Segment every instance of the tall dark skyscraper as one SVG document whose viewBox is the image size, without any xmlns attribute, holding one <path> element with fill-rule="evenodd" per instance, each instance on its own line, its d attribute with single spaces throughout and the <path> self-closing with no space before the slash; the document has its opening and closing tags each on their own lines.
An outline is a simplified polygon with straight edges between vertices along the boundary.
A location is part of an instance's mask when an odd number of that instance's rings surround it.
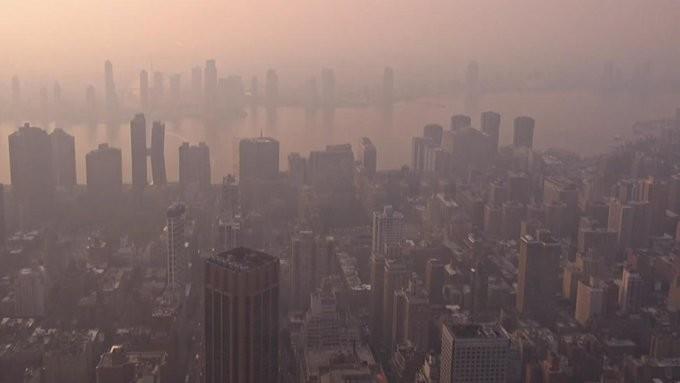
<svg viewBox="0 0 680 383">
<path fill-rule="evenodd" d="M 521 116 L 516 118 L 515 117 L 513 129 L 513 146 L 520 147 L 533 148 L 533 141 L 535 122 L 533 118 L 525 116 Z"/>
<path fill-rule="evenodd" d="M 153 185 L 160 186 L 167 184 L 164 150 L 165 124 L 159 121 L 153 121 L 150 153 L 151 161 Z"/>
<path fill-rule="evenodd" d="M 139 84 L 140 88 L 140 106 L 142 111 L 148 111 L 149 103 L 149 78 L 148 73 L 145 69 L 140 72 Z"/>
<path fill-rule="evenodd" d="M 109 147 L 109 144 L 100 144 L 98 148 L 86 154 L 86 180 L 88 193 L 93 196 L 100 196 L 104 201 L 107 197 L 116 195 L 122 191 L 122 155 L 120 149 Z"/>
<path fill-rule="evenodd" d="M 517 311 L 523 314 L 532 316 L 538 319 L 549 319 L 551 315 L 557 287 L 557 278 L 559 270 L 560 255 L 561 251 L 560 244 L 554 239 L 549 231 L 540 231 L 536 237 L 528 235 L 522 236 L 520 240 L 520 248 L 517 287 L 516 304 Z"/>
<path fill-rule="evenodd" d="M 113 117 L 117 113 L 118 103 L 114 80 L 113 67 L 111 61 L 107 60 L 105 63 L 105 100 L 106 110 L 109 117 Z"/>
<path fill-rule="evenodd" d="M 70 135 L 58 127 L 50 133 L 52 164 L 52 171 L 55 186 L 67 190 L 71 190 L 76 184 L 76 170 L 75 147 L 75 141 L 74 136 Z"/>
<path fill-rule="evenodd" d="M 204 105 L 207 111 L 213 111 L 216 106 L 217 97 L 218 74 L 215 60 L 211 59 L 206 61 L 205 66 L 203 80 L 204 78 L 204 84 L 203 88 L 204 94 Z"/>
<path fill-rule="evenodd" d="M 255 383 L 278 382 L 279 314 L 279 259 L 265 253 L 241 247 L 208 258 L 205 267 L 205 383 Z"/>
<path fill-rule="evenodd" d="M 202 142 L 197 145 L 191 145 L 185 141 L 179 148 L 179 183 L 181 188 L 186 191 L 191 190 L 206 190 L 210 187 L 211 179 L 210 155 L 208 146 Z"/>
<path fill-rule="evenodd" d="M 133 189 L 141 190 L 147 185 L 147 156 L 146 133 L 146 122 L 144 114 L 137 114 L 130 123 L 131 139 L 131 156 L 132 178 L 132 183 Z"/>
<path fill-rule="evenodd" d="M 267 137 L 258 137 L 256 138 L 242 139 L 239 144 L 239 176 L 241 181 L 254 180 L 270 180 L 276 178 L 279 172 L 279 142 L 273 138 Z"/>
<path fill-rule="evenodd" d="M 37 127 L 33 127 L 27 123 L 9 136 L 10 173 L 13 192 L 19 208 L 21 220 L 25 223 L 31 223 L 44 216 L 47 211 L 51 210 L 55 186 L 52 174 L 52 158 L 50 137 L 46 131 Z"/>
<path fill-rule="evenodd" d="M 363 170 L 369 177 L 373 177 L 377 170 L 377 151 L 375 146 L 372 142 L 368 137 L 362 137 L 360 145 L 360 158 Z"/>
<path fill-rule="evenodd" d="M 481 114 L 481 131 L 487 134 L 491 138 L 491 142 L 495 151 L 499 150 L 498 149 L 500 133 L 500 125 L 501 117 L 498 113 L 491 111 L 486 111 Z"/>
</svg>

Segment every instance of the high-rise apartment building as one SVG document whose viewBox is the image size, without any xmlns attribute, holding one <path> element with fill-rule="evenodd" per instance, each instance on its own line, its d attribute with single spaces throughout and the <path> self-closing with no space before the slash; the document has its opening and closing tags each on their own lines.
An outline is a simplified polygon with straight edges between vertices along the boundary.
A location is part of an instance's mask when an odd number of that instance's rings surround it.
<svg viewBox="0 0 680 383">
<path fill-rule="evenodd" d="M 19 207 L 20 220 L 30 223 L 44 216 L 51 209 L 55 188 L 54 179 L 52 171 L 52 154 L 50 137 L 46 131 L 37 127 L 33 127 L 27 123 L 9 136 L 9 148 L 10 170 L 12 189 Z"/>
<path fill-rule="evenodd" d="M 71 190 L 76 184 L 76 170 L 75 147 L 75 137 L 58 128 L 50 133 L 52 164 L 52 174 L 54 179 L 54 183 L 56 187 L 66 190 Z"/>
</svg>

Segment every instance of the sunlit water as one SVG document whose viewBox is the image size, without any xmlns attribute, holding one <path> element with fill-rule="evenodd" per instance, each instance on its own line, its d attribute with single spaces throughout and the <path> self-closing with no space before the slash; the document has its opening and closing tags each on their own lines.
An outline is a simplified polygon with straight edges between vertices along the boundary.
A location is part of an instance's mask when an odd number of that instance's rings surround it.
<svg viewBox="0 0 680 383">
<path fill-rule="evenodd" d="M 210 148 L 213 182 L 219 182 L 224 175 L 234 172 L 238 138 L 264 134 L 278 139 L 281 144 L 281 164 L 283 171 L 287 166 L 287 155 L 291 152 L 306 153 L 310 150 L 322 148 L 327 144 L 346 143 L 356 144 L 362 135 L 370 137 L 378 149 L 378 167 L 384 169 L 396 168 L 409 163 L 411 137 L 419 134 L 425 124 L 435 122 L 447 127 L 450 116 L 455 113 L 467 113 L 473 116 L 473 124 L 478 125 L 480 111 L 493 110 L 502 114 L 501 144 L 510 143 L 512 134 L 512 119 L 519 115 L 528 115 L 536 118 L 535 144 L 537 148 L 557 147 L 588 155 L 604 151 L 613 144 L 616 136 L 623 138 L 630 136 L 632 124 L 637 121 L 671 116 L 680 104 L 680 94 L 657 95 L 646 100 L 626 95 L 602 96 L 584 92 L 514 92 L 485 95 L 474 108 L 460 97 L 412 100 L 396 104 L 390 119 L 380 108 L 337 108 L 332 124 L 324 123 L 321 111 L 311 120 L 302 108 L 278 108 L 275 126 L 269 123 L 265 111 L 261 109 L 236 122 L 208 128 L 200 120 L 188 119 L 177 121 L 166 121 L 166 165 L 169 181 L 176 180 L 178 171 L 178 148 L 183 141 L 194 143 L 205 141 Z M 76 138 L 78 183 L 85 183 L 85 154 L 104 142 L 122 149 L 124 181 L 130 182 L 130 137 L 128 124 L 113 126 L 101 124 L 96 126 L 78 125 L 62 127 Z M 7 122 L 0 125 L 0 182 L 9 183 L 9 160 L 7 136 L 16 129 L 16 124 Z"/>
</svg>

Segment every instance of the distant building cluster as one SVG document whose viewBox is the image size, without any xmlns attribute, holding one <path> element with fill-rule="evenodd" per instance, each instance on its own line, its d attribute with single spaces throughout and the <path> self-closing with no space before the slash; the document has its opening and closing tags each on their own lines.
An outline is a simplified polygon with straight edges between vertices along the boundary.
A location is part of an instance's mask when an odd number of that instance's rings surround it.
<svg viewBox="0 0 680 383">
<path fill-rule="evenodd" d="M 595 157 L 582 157 L 554 149 L 538 150 L 533 139 L 541 134 L 541 123 L 528 116 L 514 117 L 505 136 L 502 115 L 488 110 L 477 118 L 455 113 L 447 124 L 429 123 L 411 140 L 410 155 L 401 169 L 383 170 L 380 149 L 369 137 L 290 155 L 276 138 L 259 134 L 242 138 L 232 151 L 238 160 L 233 172 L 214 184 L 211 151 L 232 150 L 218 142 L 180 143 L 177 164 L 165 164 L 165 123 L 156 120 L 148 133 L 146 118 L 165 108 L 179 108 L 180 76 L 140 72 L 140 112 L 130 120 L 130 147 L 115 148 L 104 142 L 85 155 L 85 185 L 77 185 L 75 139 L 63 129 L 45 130 L 26 123 L 9 136 L 11 185 L 0 185 L 0 383 L 188 383 L 259 382 L 345 383 L 354 382 L 447 383 L 676 382 L 680 376 L 680 116 L 635 124 L 639 137 Z M 247 95 L 240 77 L 219 78 L 214 59 L 192 71 L 191 97 L 208 115 L 224 117 L 254 102 L 273 109 L 283 101 L 276 72 L 268 70 L 262 96 L 255 78 Z M 323 69 L 319 83 L 310 79 L 305 112 L 331 115 L 339 101 L 334 70 Z M 120 89 L 116 89 L 111 62 L 105 64 L 105 102 L 108 113 L 121 112 Z M 381 106 L 388 109 L 397 98 L 393 69 L 384 70 Z M 469 65 L 465 83 L 471 99 L 482 91 L 477 65 Z M 178 181 L 168 180 L 167 171 L 177 168 Z M 123 179 L 123 166 L 130 166 L 131 182 Z"/>
</svg>

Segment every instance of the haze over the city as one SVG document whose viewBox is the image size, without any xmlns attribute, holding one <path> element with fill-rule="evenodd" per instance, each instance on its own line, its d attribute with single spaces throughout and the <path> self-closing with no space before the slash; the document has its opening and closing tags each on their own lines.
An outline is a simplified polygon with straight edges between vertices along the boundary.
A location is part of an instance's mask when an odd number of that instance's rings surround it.
<svg viewBox="0 0 680 383">
<path fill-rule="evenodd" d="M 247 0 L 0 0 L 0 383 L 680 383 L 680 0 L 412 0 Z"/>
<path fill-rule="evenodd" d="M 680 61 L 677 43 L 680 38 L 680 4 L 672 0 L 637 1 L 633 0 L 585 0 L 558 2 L 537 0 L 507 1 L 503 0 L 367 1 L 257 1 L 181 0 L 107 1 L 65 0 L 47 3 L 39 0 L 5 0 L 0 6 L 0 40 L 4 58 L 0 64 L 0 75 L 6 78 L 14 74 L 45 78 L 91 82 L 99 76 L 102 61 L 110 59 L 131 79 L 141 66 L 171 72 L 184 71 L 200 59 L 215 57 L 224 69 L 246 75 L 272 67 L 300 76 L 313 69 L 328 65 L 357 77 L 380 72 L 384 65 L 393 65 L 409 75 L 449 77 L 461 73 L 469 59 L 483 63 L 488 73 L 564 70 L 568 71 L 599 70 L 602 62 L 610 60 L 629 66 L 648 61 L 656 63 L 660 71 L 675 71 Z"/>
</svg>

